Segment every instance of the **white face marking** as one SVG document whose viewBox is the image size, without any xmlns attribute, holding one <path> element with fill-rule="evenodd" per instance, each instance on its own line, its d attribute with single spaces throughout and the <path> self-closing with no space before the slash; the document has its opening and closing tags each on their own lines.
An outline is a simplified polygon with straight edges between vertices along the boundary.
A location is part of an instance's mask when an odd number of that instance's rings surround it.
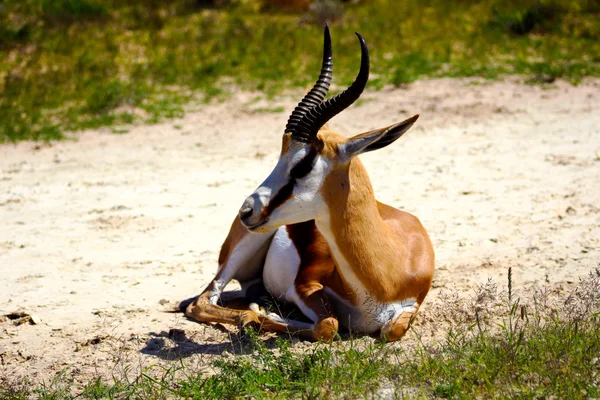
<svg viewBox="0 0 600 400">
<path fill-rule="evenodd" d="M 279 226 L 308 221 L 316 218 L 322 214 L 328 212 L 327 206 L 320 192 L 324 180 L 326 176 L 331 170 L 331 166 L 327 159 L 317 156 L 317 158 L 311 172 L 304 177 L 296 180 L 292 196 L 284 203 L 272 211 L 270 219 L 270 224 Z"/>
<path fill-rule="evenodd" d="M 252 210 L 251 216 L 242 220 L 242 223 L 250 228 L 252 232 L 267 232 L 280 226 L 307 221 L 313 219 L 321 213 L 326 212 L 327 208 L 320 194 L 320 189 L 325 178 L 332 168 L 332 162 L 318 154 L 311 153 L 311 145 L 299 142 L 292 141 L 288 151 L 281 156 L 273 171 L 267 178 L 244 203 L 243 208 L 245 207 Z M 299 177 L 291 176 L 295 166 L 311 160 L 311 154 L 314 154 L 314 161 L 308 165 L 309 171 L 306 175 Z"/>
</svg>

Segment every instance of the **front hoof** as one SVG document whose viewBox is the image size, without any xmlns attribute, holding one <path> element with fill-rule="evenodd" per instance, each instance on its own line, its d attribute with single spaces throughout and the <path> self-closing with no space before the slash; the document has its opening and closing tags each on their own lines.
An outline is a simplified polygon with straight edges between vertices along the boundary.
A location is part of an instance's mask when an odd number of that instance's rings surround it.
<svg viewBox="0 0 600 400">
<path fill-rule="evenodd" d="M 381 329 L 380 334 L 380 340 L 387 342 L 391 342 L 396 341 L 400 339 L 405 335 L 409 328 L 412 318 L 402 315 L 402 316 L 391 322 L 387 324 Z"/>
<path fill-rule="evenodd" d="M 318 322 L 313 329 L 313 338 L 316 342 L 320 340 L 328 343 L 332 341 L 337 334 L 338 329 L 339 325 L 337 320 L 333 317 L 329 317 Z"/>
</svg>

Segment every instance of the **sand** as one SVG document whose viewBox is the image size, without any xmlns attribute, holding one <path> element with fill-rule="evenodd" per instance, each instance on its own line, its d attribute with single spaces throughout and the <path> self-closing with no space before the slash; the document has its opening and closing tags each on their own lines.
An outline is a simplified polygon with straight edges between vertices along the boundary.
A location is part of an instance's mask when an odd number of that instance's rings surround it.
<svg viewBox="0 0 600 400">
<path fill-rule="evenodd" d="M 285 121 L 303 91 L 298 90 L 269 102 L 250 93 L 235 93 L 225 102 L 194 107 L 183 118 L 149 126 L 130 126 L 128 134 L 113 134 L 109 128 L 74 135 L 74 140 L 45 144 L 28 142 L 0 145 L 0 317 L 21 310 L 35 319 L 18 325 L 10 318 L 0 323 L 0 376 L 28 377 L 33 383 L 68 377 L 84 382 L 91 373 L 111 374 L 128 365 L 146 366 L 183 357 L 188 365 L 199 365 L 219 355 L 231 344 L 225 331 L 190 321 L 181 314 L 163 313 L 161 308 L 198 294 L 215 273 L 219 248 L 242 201 L 268 175 L 277 160 Z M 501 82 L 444 79 L 417 82 L 407 87 L 367 92 L 359 103 L 332 120 L 330 126 L 348 136 L 397 122 L 419 112 L 421 116 L 416 125 L 396 144 L 361 157 L 370 174 L 378 199 L 419 216 L 433 240 L 437 261 L 433 288 L 422 309 L 422 320 L 427 321 L 428 307 L 444 289 L 466 294 L 490 278 L 503 285 L 510 265 L 515 287 L 524 288 L 549 282 L 556 287 L 568 288 L 600 264 L 600 81 L 589 79 L 575 87 L 562 81 L 545 87 L 524 85 L 514 77 Z M 186 335 L 186 341 L 172 340 L 174 335 Z M 281 106 L 286 112 L 271 112 Z"/>
</svg>

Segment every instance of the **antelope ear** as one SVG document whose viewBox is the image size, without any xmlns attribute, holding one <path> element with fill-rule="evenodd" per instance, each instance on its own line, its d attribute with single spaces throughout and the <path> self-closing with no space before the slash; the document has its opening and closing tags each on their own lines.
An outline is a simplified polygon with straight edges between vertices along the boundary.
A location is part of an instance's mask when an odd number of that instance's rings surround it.
<svg viewBox="0 0 600 400">
<path fill-rule="evenodd" d="M 345 143 L 339 145 L 340 154 L 344 159 L 349 159 L 362 153 L 382 148 L 392 143 L 399 138 L 415 123 L 419 116 L 418 114 L 404 121 L 385 128 L 375 130 L 357 135 L 351 138 Z"/>
</svg>

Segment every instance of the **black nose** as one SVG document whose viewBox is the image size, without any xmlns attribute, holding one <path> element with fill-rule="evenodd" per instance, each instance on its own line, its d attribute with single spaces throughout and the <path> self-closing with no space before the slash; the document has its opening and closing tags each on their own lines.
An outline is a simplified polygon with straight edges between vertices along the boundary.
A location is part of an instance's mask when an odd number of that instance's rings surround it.
<svg viewBox="0 0 600 400">
<path fill-rule="evenodd" d="M 248 218 L 252 215 L 253 211 L 252 208 L 248 207 L 242 207 L 239 212 L 240 219 L 243 220 Z"/>
</svg>

